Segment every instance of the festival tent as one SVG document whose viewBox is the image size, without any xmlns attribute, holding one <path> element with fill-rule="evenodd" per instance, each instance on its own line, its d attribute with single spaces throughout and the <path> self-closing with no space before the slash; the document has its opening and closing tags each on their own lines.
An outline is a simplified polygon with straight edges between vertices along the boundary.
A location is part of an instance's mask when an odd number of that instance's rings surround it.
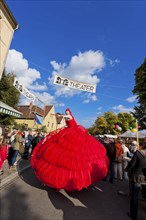
<svg viewBox="0 0 146 220">
<path fill-rule="evenodd" d="M 0 113 L 6 114 L 9 115 L 16 117 L 20 117 L 22 114 L 22 113 L 13 108 L 1 101 L 0 102 Z"/>
<path fill-rule="evenodd" d="M 146 136 L 146 129 L 144 130 L 140 130 L 138 133 L 139 138 L 145 138 Z"/>
<path fill-rule="evenodd" d="M 105 134 L 103 135 L 108 138 L 117 139 L 117 135 Z"/>
<path fill-rule="evenodd" d="M 129 130 L 127 130 L 127 131 L 120 135 L 119 136 L 119 137 L 128 138 L 136 138 L 136 132 L 133 132 Z"/>
<path fill-rule="evenodd" d="M 128 138 L 137 138 L 137 132 L 133 132 L 129 130 L 126 131 L 126 132 L 120 135 L 119 136 L 119 137 Z M 138 132 L 138 138 L 141 138 L 142 139 L 146 137 L 146 130 L 141 130 L 139 131 Z"/>
</svg>

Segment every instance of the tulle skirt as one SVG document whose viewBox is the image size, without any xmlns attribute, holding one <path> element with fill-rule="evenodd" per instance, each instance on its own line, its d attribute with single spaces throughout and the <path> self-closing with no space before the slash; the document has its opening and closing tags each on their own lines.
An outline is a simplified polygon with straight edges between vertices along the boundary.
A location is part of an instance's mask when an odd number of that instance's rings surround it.
<svg viewBox="0 0 146 220">
<path fill-rule="evenodd" d="M 64 189 L 68 191 L 80 190 L 87 187 L 92 184 L 100 181 L 107 175 L 109 163 L 104 146 L 93 137 L 88 134 L 86 129 L 79 125 L 75 127 L 64 128 L 51 133 L 44 138 L 34 149 L 31 158 L 31 165 L 34 169 L 36 175 L 40 181 L 47 185 L 57 189 Z"/>
<path fill-rule="evenodd" d="M 1 145 L 0 148 L 0 169 L 1 169 L 4 162 L 7 158 L 8 153 L 8 149 L 7 145 Z"/>
</svg>

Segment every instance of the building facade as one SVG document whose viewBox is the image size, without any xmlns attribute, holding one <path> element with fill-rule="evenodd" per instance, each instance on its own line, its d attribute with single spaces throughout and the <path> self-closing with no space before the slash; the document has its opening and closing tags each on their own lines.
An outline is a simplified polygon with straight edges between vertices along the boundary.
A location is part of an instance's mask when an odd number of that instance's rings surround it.
<svg viewBox="0 0 146 220">
<path fill-rule="evenodd" d="M 14 32 L 19 26 L 10 10 L 7 5 L 5 1 L 4 0 L 0 0 L 0 80 L 2 76 L 2 74 L 4 69 L 7 56 L 12 39 Z"/>
<path fill-rule="evenodd" d="M 44 109 L 41 108 L 37 106 L 30 103 L 30 105 L 24 105 L 18 106 L 18 111 L 22 113 L 21 117 L 14 120 L 17 124 L 21 124 L 25 125 L 26 128 L 35 129 L 45 128 L 46 132 L 48 133 L 57 129 L 58 129 L 58 125 L 57 120 L 55 114 L 55 110 L 53 105 L 48 105 L 44 107 Z M 41 119 L 40 121 L 38 120 Z"/>
</svg>

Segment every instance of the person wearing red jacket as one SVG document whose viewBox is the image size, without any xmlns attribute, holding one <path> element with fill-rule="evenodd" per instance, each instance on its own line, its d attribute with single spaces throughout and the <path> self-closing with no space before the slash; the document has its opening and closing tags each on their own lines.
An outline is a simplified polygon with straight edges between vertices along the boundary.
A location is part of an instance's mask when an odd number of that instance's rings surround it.
<svg viewBox="0 0 146 220">
<path fill-rule="evenodd" d="M 116 150 L 116 158 L 114 164 L 114 177 L 116 180 L 118 177 L 121 182 L 123 179 L 123 174 L 122 165 L 123 155 L 124 151 L 122 145 L 122 140 L 119 138 L 118 137 L 115 144 Z"/>
</svg>

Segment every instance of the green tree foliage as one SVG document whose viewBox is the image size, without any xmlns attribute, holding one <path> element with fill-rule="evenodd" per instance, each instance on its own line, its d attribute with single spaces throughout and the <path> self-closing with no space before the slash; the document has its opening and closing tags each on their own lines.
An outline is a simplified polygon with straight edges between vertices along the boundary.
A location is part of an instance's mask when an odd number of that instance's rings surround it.
<svg viewBox="0 0 146 220">
<path fill-rule="evenodd" d="M 14 79 L 15 75 L 11 73 L 6 75 L 5 72 L 4 72 L 0 81 L 0 100 L 14 108 L 17 108 L 18 102 L 19 102 L 20 94 L 13 85 Z"/>
<path fill-rule="evenodd" d="M 126 131 L 131 128 L 135 128 L 136 126 L 136 120 L 135 119 L 131 114 L 127 113 L 119 113 L 118 116 L 118 123 L 119 125 L 122 129 L 122 131 Z"/>
<path fill-rule="evenodd" d="M 118 118 L 116 114 L 112 112 L 106 112 L 105 111 L 104 116 L 107 122 L 107 129 L 106 127 L 107 133 L 116 134 L 117 132 L 114 127 L 114 125 L 118 123 Z"/>
<path fill-rule="evenodd" d="M 137 120 L 140 127 L 140 129 L 146 129 L 146 58 L 145 58 L 143 63 L 140 67 L 136 69 L 135 76 L 135 85 L 132 93 L 137 95 L 138 104 L 139 105 L 134 107 L 134 112 L 132 112 L 132 113 Z"/>
<path fill-rule="evenodd" d="M 105 116 L 101 116 L 97 118 L 94 124 L 93 129 L 93 133 L 94 135 L 101 134 L 105 133 L 107 126 L 107 122 L 105 118 L 103 117 Z"/>
<path fill-rule="evenodd" d="M 122 113 L 116 114 L 113 112 L 105 112 L 103 116 L 100 116 L 96 119 L 94 124 L 89 128 L 88 127 L 88 131 L 91 135 L 106 134 L 116 134 L 123 133 L 129 129 L 131 128 L 135 128 L 136 124 L 136 122 L 134 118 L 131 114 L 127 113 Z M 120 131 L 116 129 L 115 129 L 115 124 L 117 124 L 123 129 Z"/>
<path fill-rule="evenodd" d="M 146 57 L 144 61 L 144 62 L 140 67 L 136 69 L 135 76 L 135 85 L 133 90 L 133 94 L 137 95 L 138 104 L 139 103 L 141 104 L 139 105 L 144 105 L 146 108 Z"/>
<path fill-rule="evenodd" d="M 17 106 L 19 102 L 20 94 L 13 85 L 15 75 L 13 73 L 7 74 L 6 74 L 4 70 L 2 77 L 0 81 L 0 101 L 1 101 L 14 108 L 17 109 Z M 14 119 L 14 117 L 4 114 L 1 113 L 0 116 L 0 124 L 8 125 L 13 123 Z"/>
<path fill-rule="evenodd" d="M 134 108 L 135 112 L 133 113 L 132 111 L 133 116 L 137 119 L 139 127 L 139 129 L 142 129 L 140 130 L 145 129 L 146 129 L 146 107 L 144 105 L 141 105 L 137 106 Z"/>
</svg>

